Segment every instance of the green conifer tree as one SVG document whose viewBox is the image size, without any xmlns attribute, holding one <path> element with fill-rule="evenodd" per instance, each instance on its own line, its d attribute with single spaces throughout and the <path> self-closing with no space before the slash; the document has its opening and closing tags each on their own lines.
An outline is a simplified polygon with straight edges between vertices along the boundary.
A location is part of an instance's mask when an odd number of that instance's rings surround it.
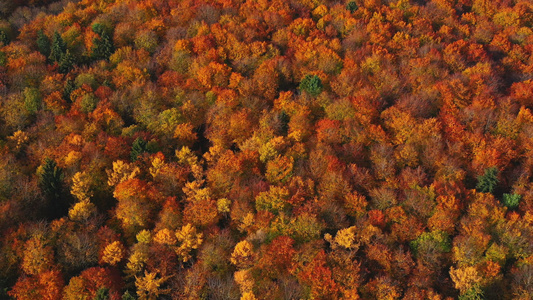
<svg viewBox="0 0 533 300">
<path fill-rule="evenodd" d="M 76 61 L 73 55 L 67 50 L 66 52 L 61 58 L 59 62 L 59 72 L 63 74 L 65 74 L 69 72 L 74 66 L 76 63 Z"/>
<path fill-rule="evenodd" d="M 9 38 L 7 34 L 4 30 L 0 30 L 0 45 L 5 45 L 9 44 Z"/>
<path fill-rule="evenodd" d="M 126 291 L 122 296 L 122 300 L 136 300 L 136 298 L 135 297 L 131 295 L 129 291 Z"/>
<path fill-rule="evenodd" d="M 67 49 L 66 44 L 59 33 L 55 32 L 52 40 L 52 44 L 49 59 L 53 62 L 59 62 L 66 53 Z"/>
<path fill-rule="evenodd" d="M 63 174 L 62 169 L 58 167 L 55 161 L 49 158 L 46 158 L 45 163 L 39 169 L 39 186 L 46 200 L 47 200 L 48 216 L 52 218 L 60 217 L 65 214 L 68 208 L 64 197 L 63 196 Z"/>
<path fill-rule="evenodd" d="M 94 299 L 95 300 L 108 300 L 109 298 L 109 289 L 105 287 L 100 287 L 102 288 L 99 288 Z"/>
<path fill-rule="evenodd" d="M 319 95 L 322 91 L 323 88 L 322 83 L 320 79 L 317 75 L 311 75 L 307 74 L 302 80 L 300 84 L 300 89 L 315 97 Z"/>
<path fill-rule="evenodd" d="M 66 80 L 63 91 L 63 100 L 64 98 L 67 103 L 72 103 L 72 99 L 70 97 L 71 94 L 76 88 L 74 80 L 70 79 L 70 78 Z"/>
<path fill-rule="evenodd" d="M 145 152 L 148 152 L 148 145 L 146 141 L 140 137 L 139 137 L 133 142 L 132 147 L 132 149 L 130 153 L 130 156 L 132 161 L 136 161 L 139 155 L 140 155 Z"/>
<path fill-rule="evenodd" d="M 492 167 L 485 170 L 484 175 L 478 177 L 478 182 L 476 188 L 479 192 L 492 193 L 496 187 L 499 181 L 498 178 L 498 170 L 496 167 Z"/>
<path fill-rule="evenodd" d="M 504 193 L 503 196 L 503 204 L 510 209 L 516 209 L 519 205 L 521 199 L 521 195 L 517 194 L 510 194 Z"/>
<path fill-rule="evenodd" d="M 346 6 L 347 10 L 348 10 L 352 13 L 356 11 L 358 8 L 358 7 L 355 1 L 350 1 Z"/>
<path fill-rule="evenodd" d="M 36 42 L 38 47 L 39 52 L 48 58 L 50 55 L 50 41 L 48 37 L 43 33 L 43 30 L 39 30 L 37 34 L 37 38 Z"/>
<path fill-rule="evenodd" d="M 92 59 L 96 60 L 105 59 L 103 60 L 108 60 L 109 58 L 113 53 L 115 49 L 111 38 L 110 35 L 103 31 L 101 31 L 100 37 L 95 38 L 93 42 L 92 53 Z"/>
</svg>

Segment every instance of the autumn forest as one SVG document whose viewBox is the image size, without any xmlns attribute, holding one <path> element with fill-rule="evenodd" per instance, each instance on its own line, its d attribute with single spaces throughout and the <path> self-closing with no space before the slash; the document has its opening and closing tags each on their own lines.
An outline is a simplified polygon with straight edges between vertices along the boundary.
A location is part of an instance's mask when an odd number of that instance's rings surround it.
<svg viewBox="0 0 533 300">
<path fill-rule="evenodd" d="M 434 300 L 533 299 L 533 2 L 524 0 L 65 0 L 1 0 L 0 5 L 0 299 L 26 300 L 285 299 L 429 299 Z"/>
</svg>

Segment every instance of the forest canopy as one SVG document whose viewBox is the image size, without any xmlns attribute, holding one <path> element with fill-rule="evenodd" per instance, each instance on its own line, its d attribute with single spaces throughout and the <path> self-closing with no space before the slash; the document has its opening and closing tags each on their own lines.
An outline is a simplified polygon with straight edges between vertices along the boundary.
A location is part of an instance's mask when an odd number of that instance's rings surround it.
<svg viewBox="0 0 533 300">
<path fill-rule="evenodd" d="M 533 299 L 533 251 L 533 4 L 526 0 L 348 0 L 114 0 L 48 1 L 0 1 L 0 299 L 9 299 L 405 299 Z"/>
</svg>

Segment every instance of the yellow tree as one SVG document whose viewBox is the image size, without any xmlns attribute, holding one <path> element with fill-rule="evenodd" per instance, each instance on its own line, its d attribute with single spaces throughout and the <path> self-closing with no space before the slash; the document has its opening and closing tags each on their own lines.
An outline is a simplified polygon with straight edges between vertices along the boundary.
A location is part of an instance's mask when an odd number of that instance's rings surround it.
<svg viewBox="0 0 533 300">
<path fill-rule="evenodd" d="M 49 269 L 52 265 L 54 261 L 53 252 L 52 248 L 44 243 L 41 237 L 37 236 L 32 238 L 26 242 L 25 247 L 23 254 L 22 264 L 22 268 L 25 273 L 31 275 L 36 275 L 41 273 Z"/>
<path fill-rule="evenodd" d="M 482 279 L 479 275 L 475 267 L 468 267 L 455 269 L 454 267 L 450 267 L 450 276 L 453 281 L 455 285 L 455 288 L 459 290 L 461 294 L 465 294 L 469 289 L 475 289 Z"/>
<path fill-rule="evenodd" d="M 230 260 L 233 264 L 241 268 L 245 268 L 251 266 L 253 262 L 254 258 L 253 245 L 249 242 L 247 240 L 243 240 L 236 245 L 232 254 Z"/>
<path fill-rule="evenodd" d="M 141 277 L 136 277 L 135 284 L 137 288 L 137 295 L 139 296 L 139 300 L 155 300 L 161 295 L 168 294 L 170 291 L 170 289 L 164 289 L 161 287 L 169 277 L 157 278 L 157 273 L 149 273 L 145 271 L 145 275 Z"/>
<path fill-rule="evenodd" d="M 113 166 L 112 170 L 106 170 L 108 177 L 108 183 L 110 186 L 114 186 L 129 179 L 135 178 L 140 172 L 140 169 L 124 161 L 120 160 L 113 162 Z"/>
<path fill-rule="evenodd" d="M 112 266 L 116 266 L 124 257 L 125 255 L 125 251 L 124 247 L 119 241 L 115 241 L 105 247 L 101 261 L 108 264 Z"/>
<path fill-rule="evenodd" d="M 72 179 L 71 194 L 79 200 L 68 212 L 70 219 L 74 221 L 86 221 L 90 217 L 96 213 L 96 208 L 94 204 L 90 202 L 90 199 L 93 195 L 91 188 L 91 183 L 89 178 L 86 173 L 82 172 L 77 172 Z"/>
<path fill-rule="evenodd" d="M 197 232 L 196 228 L 194 228 L 191 224 L 187 224 L 180 229 L 182 230 L 177 231 L 175 235 L 179 243 L 181 243 L 180 246 L 175 249 L 176 253 L 182 258 L 183 262 L 187 262 L 191 257 L 191 251 L 199 248 L 203 241 L 203 234 Z"/>
</svg>

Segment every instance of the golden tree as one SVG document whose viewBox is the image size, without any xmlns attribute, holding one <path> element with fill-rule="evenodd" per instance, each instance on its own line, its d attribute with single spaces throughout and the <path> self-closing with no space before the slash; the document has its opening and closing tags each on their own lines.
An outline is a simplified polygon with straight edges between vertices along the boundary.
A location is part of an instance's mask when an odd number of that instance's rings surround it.
<svg viewBox="0 0 533 300">
<path fill-rule="evenodd" d="M 198 248 L 203 242 L 203 233 L 197 233 L 196 229 L 191 224 L 187 224 L 180 229 L 182 230 L 177 231 L 175 235 L 176 235 L 177 240 L 181 243 L 180 246 L 175 249 L 176 253 L 182 258 L 183 262 L 187 262 L 188 260 L 192 258 L 191 251 Z"/>
<path fill-rule="evenodd" d="M 52 265 L 54 261 L 53 252 L 52 248 L 44 243 L 41 237 L 36 236 L 26 242 L 23 254 L 22 263 L 22 268 L 25 273 L 32 275 L 36 275 L 45 271 L 49 269 Z"/>
<path fill-rule="evenodd" d="M 145 271 L 145 275 L 142 277 L 136 277 L 135 284 L 137 288 L 137 295 L 139 296 L 139 300 L 155 300 L 161 295 L 170 293 L 170 289 L 164 289 L 161 287 L 169 277 L 157 278 L 157 273 L 154 272 L 150 273 Z"/>
<path fill-rule="evenodd" d="M 134 178 L 140 173 L 140 169 L 124 161 L 120 160 L 113 162 L 113 166 L 112 170 L 106 170 L 108 177 L 108 183 L 110 186 L 114 186 L 127 180 Z"/>
<path fill-rule="evenodd" d="M 125 252 L 124 246 L 118 241 L 115 241 L 105 247 L 101 261 L 110 265 L 115 266 L 124 258 Z"/>
<path fill-rule="evenodd" d="M 254 257 L 253 246 L 249 241 L 245 240 L 243 240 L 236 245 L 232 254 L 230 260 L 233 264 L 241 268 L 244 268 L 251 265 L 253 262 Z"/>
</svg>

